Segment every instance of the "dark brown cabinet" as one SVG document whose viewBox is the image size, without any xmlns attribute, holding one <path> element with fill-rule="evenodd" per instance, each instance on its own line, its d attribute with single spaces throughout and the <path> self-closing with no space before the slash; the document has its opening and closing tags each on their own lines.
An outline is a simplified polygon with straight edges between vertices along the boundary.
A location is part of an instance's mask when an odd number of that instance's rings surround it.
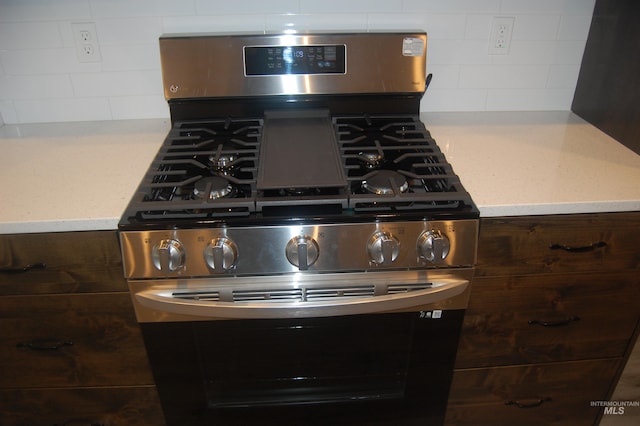
<svg viewBox="0 0 640 426">
<path fill-rule="evenodd" d="M 603 401 L 610 397 L 634 342 L 640 317 L 640 222 L 640 213 L 597 214 L 481 219 L 477 269 L 459 347 L 447 414 L 447 425 L 559 424 L 586 425 L 596 424 L 603 408 L 591 405 L 591 401 Z"/>
<path fill-rule="evenodd" d="M 0 235 L 0 360 L 0 425 L 98 424 L 105 425 L 160 425 L 164 422 L 141 336 L 122 271 L 116 231 L 8 235 Z"/>
</svg>

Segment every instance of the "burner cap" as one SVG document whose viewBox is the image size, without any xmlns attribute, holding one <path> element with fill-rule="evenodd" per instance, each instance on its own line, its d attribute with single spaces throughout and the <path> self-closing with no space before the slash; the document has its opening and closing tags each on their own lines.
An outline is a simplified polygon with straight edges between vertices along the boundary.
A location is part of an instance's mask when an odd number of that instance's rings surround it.
<svg viewBox="0 0 640 426">
<path fill-rule="evenodd" d="M 367 168 L 375 168 L 379 166 L 384 159 L 384 155 L 380 152 L 374 151 L 370 151 L 368 152 L 358 152 L 357 158 L 364 162 Z"/>
<path fill-rule="evenodd" d="M 378 195 L 383 195 L 394 194 L 394 188 L 398 188 L 401 193 L 407 192 L 409 186 L 404 176 L 397 172 L 389 170 L 380 170 L 376 172 L 369 178 L 362 182 L 363 188 L 369 192 Z"/>
<path fill-rule="evenodd" d="M 234 163 L 236 160 L 236 155 L 233 153 L 224 153 L 226 154 L 214 155 L 210 155 L 209 159 L 213 167 L 217 170 L 228 170 L 233 167 Z"/>
<path fill-rule="evenodd" d="M 199 180 L 195 183 L 193 194 L 196 199 L 217 199 L 225 197 L 232 193 L 233 187 L 226 178 L 216 176 L 211 177 L 206 177 Z"/>
</svg>

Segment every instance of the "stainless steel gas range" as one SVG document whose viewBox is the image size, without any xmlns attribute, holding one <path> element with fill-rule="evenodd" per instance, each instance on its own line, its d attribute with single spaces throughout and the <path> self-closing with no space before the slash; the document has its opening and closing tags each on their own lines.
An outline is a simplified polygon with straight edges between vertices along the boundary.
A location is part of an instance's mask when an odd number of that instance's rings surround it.
<svg viewBox="0 0 640 426">
<path fill-rule="evenodd" d="M 303 424 L 421 424 L 442 422 L 462 318 L 466 308 L 476 252 L 478 210 L 419 116 L 419 104 L 428 84 L 426 69 L 426 34 L 416 32 L 255 35 L 186 34 L 161 36 L 160 45 L 165 93 L 171 112 L 172 128 L 119 223 L 124 266 L 168 424 L 245 424 L 254 420 Z"/>
</svg>

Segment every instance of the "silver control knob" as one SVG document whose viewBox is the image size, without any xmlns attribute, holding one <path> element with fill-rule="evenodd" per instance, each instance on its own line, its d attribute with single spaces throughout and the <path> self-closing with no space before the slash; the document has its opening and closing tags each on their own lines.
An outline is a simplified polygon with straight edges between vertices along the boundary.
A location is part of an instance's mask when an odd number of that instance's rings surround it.
<svg viewBox="0 0 640 426">
<path fill-rule="evenodd" d="M 285 251 L 287 259 L 291 264 L 299 268 L 299 270 L 306 270 L 317 261 L 319 254 L 319 250 L 317 242 L 312 237 L 304 235 L 300 235 L 293 238 L 287 243 Z"/>
<path fill-rule="evenodd" d="M 371 236 L 367 244 L 367 248 L 370 260 L 375 264 L 388 265 L 392 264 L 398 257 L 400 250 L 400 244 L 397 238 L 390 233 L 381 231 L 378 231 Z"/>
<path fill-rule="evenodd" d="M 213 238 L 204 251 L 205 261 L 211 270 L 216 273 L 224 273 L 232 268 L 237 260 L 238 256 L 237 247 L 233 241 L 225 237 Z"/>
<path fill-rule="evenodd" d="M 448 256 L 450 249 L 450 242 L 447 236 L 443 234 L 438 230 L 429 230 L 421 233 L 417 241 L 417 248 L 419 256 L 431 262 L 443 260 Z"/>
<path fill-rule="evenodd" d="M 185 260 L 185 251 L 183 246 L 178 240 L 172 239 L 163 239 L 152 248 L 152 260 L 155 267 L 157 270 L 165 272 L 173 272 L 182 268 Z"/>
</svg>

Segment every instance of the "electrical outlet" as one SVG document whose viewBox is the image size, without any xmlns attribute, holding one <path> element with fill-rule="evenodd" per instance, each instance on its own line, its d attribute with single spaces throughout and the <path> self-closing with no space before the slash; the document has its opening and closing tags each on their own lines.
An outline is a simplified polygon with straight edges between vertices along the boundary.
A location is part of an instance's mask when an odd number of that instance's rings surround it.
<svg viewBox="0 0 640 426">
<path fill-rule="evenodd" d="M 510 49 L 512 35 L 515 19 L 515 17 L 494 17 L 493 19 L 489 45 L 489 54 L 508 54 Z"/>
<path fill-rule="evenodd" d="M 98 40 L 95 23 L 91 22 L 87 22 L 85 23 L 72 23 L 71 26 L 73 34 L 77 57 L 79 62 L 100 62 L 101 59 Z"/>
</svg>

